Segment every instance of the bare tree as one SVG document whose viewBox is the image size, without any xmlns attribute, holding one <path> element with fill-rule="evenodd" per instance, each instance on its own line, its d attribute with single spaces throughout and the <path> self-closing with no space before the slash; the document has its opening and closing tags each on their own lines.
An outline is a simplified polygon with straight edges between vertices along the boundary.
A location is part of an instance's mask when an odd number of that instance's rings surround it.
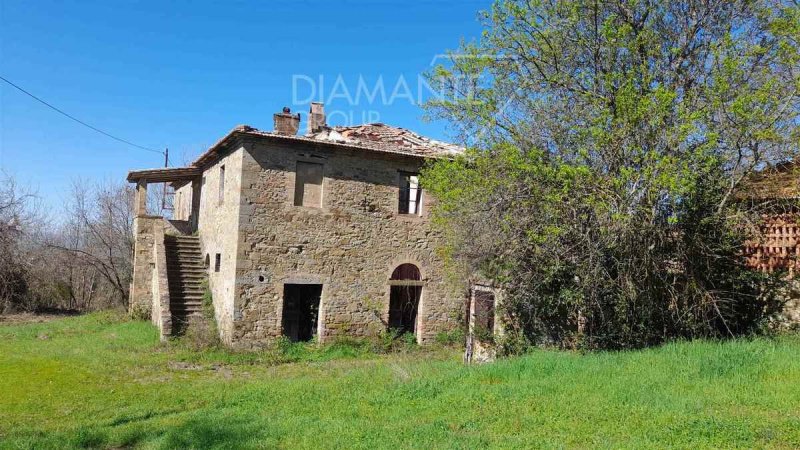
<svg viewBox="0 0 800 450">
<path fill-rule="evenodd" d="M 82 309 L 90 309 L 99 291 L 108 290 L 105 294 L 110 302 L 126 306 L 132 273 L 133 239 L 133 217 L 134 191 L 129 185 L 109 183 L 92 185 L 84 181 L 75 181 L 72 186 L 71 197 L 66 208 L 67 218 L 60 231 L 47 242 L 48 247 L 58 250 L 69 256 L 61 268 L 65 282 L 69 285 L 69 301 Z"/>
<path fill-rule="evenodd" d="M 33 310 L 38 308 L 42 300 L 38 294 L 37 284 L 30 277 L 40 267 L 47 264 L 40 259 L 36 240 L 42 230 L 42 215 L 37 207 L 36 196 L 27 189 L 20 187 L 12 176 L 3 173 L 0 177 L 0 245 L 0 313 L 12 310 Z"/>
</svg>

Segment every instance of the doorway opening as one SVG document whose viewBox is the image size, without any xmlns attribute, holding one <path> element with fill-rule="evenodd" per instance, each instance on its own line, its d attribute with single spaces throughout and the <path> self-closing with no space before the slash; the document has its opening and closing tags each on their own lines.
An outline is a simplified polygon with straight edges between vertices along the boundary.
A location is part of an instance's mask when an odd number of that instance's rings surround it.
<svg viewBox="0 0 800 450">
<path fill-rule="evenodd" d="M 474 331 L 481 340 L 486 341 L 490 340 L 494 335 L 495 311 L 495 297 L 494 292 L 486 290 L 477 290 L 474 291 Z"/>
<path fill-rule="evenodd" d="M 284 301 L 282 319 L 283 334 L 293 342 L 309 341 L 317 335 L 319 308 L 322 290 L 322 284 L 284 284 Z"/>
<path fill-rule="evenodd" d="M 423 283 L 421 277 L 419 269 L 413 264 L 402 264 L 395 269 L 390 279 L 389 328 L 397 331 L 399 335 L 407 333 L 418 334 L 417 323 L 419 304 L 422 292 Z"/>
</svg>

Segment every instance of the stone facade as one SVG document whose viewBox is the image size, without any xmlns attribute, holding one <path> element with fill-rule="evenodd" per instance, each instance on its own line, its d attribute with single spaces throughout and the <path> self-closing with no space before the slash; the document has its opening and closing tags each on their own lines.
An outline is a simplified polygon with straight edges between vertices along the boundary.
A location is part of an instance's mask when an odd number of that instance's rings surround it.
<svg viewBox="0 0 800 450">
<path fill-rule="evenodd" d="M 233 335 L 234 305 L 238 282 L 236 270 L 240 236 L 239 223 L 240 219 L 242 182 L 241 173 L 243 150 L 237 149 L 224 155 L 204 170 L 201 181 L 201 192 L 199 204 L 199 216 L 197 228 L 202 250 L 208 261 L 208 283 L 214 302 L 215 314 L 221 337 L 227 344 L 232 344 Z M 219 271 L 215 262 L 219 254 Z M 224 183 L 220 180 L 224 174 Z"/>
<path fill-rule="evenodd" d="M 430 225 L 428 208 L 435 200 L 423 194 L 421 216 L 397 214 L 400 171 L 417 172 L 423 163 L 422 159 L 403 155 L 385 155 L 308 146 L 286 145 L 249 141 L 241 146 L 241 201 L 234 309 L 233 342 L 255 343 L 268 341 L 280 335 L 284 283 L 323 284 L 318 333 L 321 341 L 337 335 L 363 336 L 374 335 L 387 328 L 389 303 L 389 278 L 395 268 L 404 263 L 412 263 L 420 269 L 424 283 L 418 313 L 418 339 L 420 343 L 432 340 L 438 334 L 457 327 L 464 296 L 464 287 L 448 285 L 442 261 L 435 254 L 440 238 Z M 297 161 L 322 163 L 324 175 L 321 208 L 293 205 Z"/>
<path fill-rule="evenodd" d="M 390 298 L 399 281 L 390 279 L 397 266 L 410 263 L 418 269 L 419 279 L 409 281 L 419 299 L 413 328 L 419 343 L 431 342 L 439 333 L 450 332 L 462 324 L 468 285 L 452 281 L 436 251 L 443 241 L 430 222 L 430 209 L 436 200 L 422 191 L 417 212 L 401 213 L 401 186 L 410 174 L 418 173 L 428 158 L 452 150 L 454 146 L 425 138 L 405 130 L 378 124 L 345 129 L 322 126 L 317 127 L 322 135 L 299 137 L 284 133 L 261 132 L 245 126 L 237 127 L 189 167 L 130 172 L 129 181 L 174 179 L 176 188 L 173 217 L 197 233 L 205 260 L 218 328 L 224 342 L 234 347 L 251 348 L 267 344 L 286 333 L 284 315 L 286 285 L 322 285 L 314 335 L 322 342 L 338 336 L 374 336 L 386 330 L 390 321 Z M 315 164 L 313 187 L 306 194 L 314 206 L 296 206 L 297 166 L 309 168 L 308 163 Z M 137 235 L 136 254 L 154 258 L 152 228 L 142 227 L 142 240 Z M 133 292 L 144 299 L 157 294 L 151 271 L 147 271 L 147 285 L 140 288 L 135 271 Z M 317 182 L 320 166 L 322 171 L 321 185 Z"/>
</svg>

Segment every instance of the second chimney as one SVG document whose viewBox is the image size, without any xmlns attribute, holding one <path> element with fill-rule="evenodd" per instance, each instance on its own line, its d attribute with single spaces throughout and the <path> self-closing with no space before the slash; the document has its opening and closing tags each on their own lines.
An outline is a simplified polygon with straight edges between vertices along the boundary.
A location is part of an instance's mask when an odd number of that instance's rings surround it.
<svg viewBox="0 0 800 450">
<path fill-rule="evenodd" d="M 312 102 L 310 108 L 308 122 L 308 134 L 313 134 L 317 133 L 327 126 L 323 103 L 317 102 Z"/>
<path fill-rule="evenodd" d="M 300 114 L 292 115 L 290 108 L 284 107 L 282 112 L 274 114 L 274 131 L 279 134 L 286 135 L 296 135 L 299 128 L 300 118 Z"/>
</svg>

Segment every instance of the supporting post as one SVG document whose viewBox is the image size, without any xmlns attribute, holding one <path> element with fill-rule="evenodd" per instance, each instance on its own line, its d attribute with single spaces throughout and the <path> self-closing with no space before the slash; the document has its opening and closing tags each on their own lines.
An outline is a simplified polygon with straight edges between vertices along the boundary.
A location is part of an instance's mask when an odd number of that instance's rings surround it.
<svg viewBox="0 0 800 450">
<path fill-rule="evenodd" d="M 202 190 L 202 176 L 198 176 L 191 180 L 192 185 L 191 206 L 190 221 L 191 231 L 197 231 L 199 226 L 199 219 Z"/>
<path fill-rule="evenodd" d="M 163 217 L 164 212 L 167 208 L 167 182 L 162 183 L 162 195 L 160 213 Z M 165 159 L 164 167 L 167 168 L 169 167 L 169 152 L 168 148 L 165 148 L 165 153 L 164 151 Z"/>
<path fill-rule="evenodd" d="M 147 216 L 147 180 L 143 179 L 139 179 L 137 183 L 136 190 L 136 199 L 135 214 L 138 218 L 138 216 Z"/>
</svg>

